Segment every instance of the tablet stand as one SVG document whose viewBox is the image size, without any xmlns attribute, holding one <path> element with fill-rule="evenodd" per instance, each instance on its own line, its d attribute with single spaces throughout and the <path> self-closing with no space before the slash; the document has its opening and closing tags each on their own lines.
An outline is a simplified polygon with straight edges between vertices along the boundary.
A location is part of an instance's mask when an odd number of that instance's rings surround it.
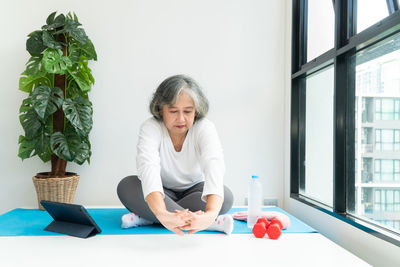
<svg viewBox="0 0 400 267">
<path fill-rule="evenodd" d="M 83 238 L 91 237 L 101 232 L 101 230 L 83 206 L 74 204 L 63 203 L 47 201 L 42 200 L 40 203 L 45 209 L 52 217 L 54 219 L 44 230 L 68 235 Z"/>
<path fill-rule="evenodd" d="M 53 220 L 44 230 L 47 231 L 59 233 L 82 238 L 87 238 L 95 235 L 98 233 L 94 226 L 90 226 L 82 224 L 73 223 L 62 221 Z"/>
</svg>

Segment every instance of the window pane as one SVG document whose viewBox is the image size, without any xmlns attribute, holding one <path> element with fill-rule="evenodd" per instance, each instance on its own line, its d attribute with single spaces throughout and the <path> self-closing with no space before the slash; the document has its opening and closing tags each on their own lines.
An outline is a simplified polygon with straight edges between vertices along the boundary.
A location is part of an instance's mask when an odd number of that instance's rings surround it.
<svg viewBox="0 0 400 267">
<path fill-rule="evenodd" d="M 396 190 L 395 192 L 394 190 L 394 211 L 396 212 L 400 211 L 400 190 Z M 398 222 L 400 223 L 400 219 Z"/>
<path fill-rule="evenodd" d="M 393 146 L 394 142 L 393 141 L 394 137 L 393 134 L 393 130 L 382 130 L 382 151 L 393 151 Z"/>
<path fill-rule="evenodd" d="M 380 207 L 381 201 L 381 194 L 380 190 L 376 190 L 375 193 L 374 203 L 373 210 L 379 211 L 381 206 Z M 361 203 L 364 205 L 365 207 L 365 203 Z M 374 211 L 369 212 L 371 213 Z"/>
<path fill-rule="evenodd" d="M 355 55 L 356 68 L 356 99 L 358 107 L 364 107 L 357 110 L 355 115 L 357 118 L 355 128 L 356 139 L 355 152 L 355 158 L 362 159 L 363 164 L 362 169 L 358 165 L 355 182 L 355 195 L 363 195 L 363 198 L 356 198 L 356 205 L 355 209 L 356 215 L 367 218 L 386 225 L 393 225 L 396 231 L 400 231 L 399 224 L 400 216 L 398 212 L 400 208 L 400 200 L 398 194 L 400 190 L 399 182 L 400 178 L 400 125 L 399 121 L 400 79 L 400 33 L 359 52 Z M 375 144 L 371 152 L 362 148 L 365 142 Z M 365 170 L 374 175 L 371 180 L 366 178 Z M 368 116 L 368 120 L 360 120 L 364 116 Z M 374 138 L 367 138 L 369 133 Z M 361 164 L 359 159 L 355 164 Z"/>
<path fill-rule="evenodd" d="M 334 47 L 334 12 L 333 7 L 332 0 L 308 0 L 308 29 L 307 36 L 307 62 L 315 58 Z"/>
<path fill-rule="evenodd" d="M 360 32 L 384 18 L 389 15 L 389 12 L 387 6 L 386 0 L 357 0 L 357 32 Z"/>
<path fill-rule="evenodd" d="M 334 83 L 334 76 L 333 65 L 307 78 L 306 79 L 306 128 L 305 173 L 305 190 L 304 194 L 312 198 L 331 206 L 333 201 L 333 105 L 334 95 L 333 91 Z"/>
</svg>

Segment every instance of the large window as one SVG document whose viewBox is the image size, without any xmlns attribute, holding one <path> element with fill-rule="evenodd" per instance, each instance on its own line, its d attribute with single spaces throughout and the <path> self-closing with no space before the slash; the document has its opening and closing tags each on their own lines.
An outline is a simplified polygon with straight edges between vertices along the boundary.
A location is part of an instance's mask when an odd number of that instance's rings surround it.
<svg viewBox="0 0 400 267">
<path fill-rule="evenodd" d="M 291 197 L 343 220 L 386 240 L 400 246 L 400 13 L 398 0 L 293 0 L 292 71 L 291 130 Z"/>
</svg>

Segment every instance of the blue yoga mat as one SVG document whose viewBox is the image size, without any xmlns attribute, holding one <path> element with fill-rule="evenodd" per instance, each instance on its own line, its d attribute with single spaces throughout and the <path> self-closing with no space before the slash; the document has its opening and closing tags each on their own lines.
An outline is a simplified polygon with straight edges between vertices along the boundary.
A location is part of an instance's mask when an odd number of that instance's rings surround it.
<svg viewBox="0 0 400 267">
<path fill-rule="evenodd" d="M 55 233 L 42 230 L 54 219 L 46 212 L 36 209 L 22 209 L 18 208 L 6 213 L 0 216 L 0 236 L 34 236 L 57 235 L 62 235 Z M 124 208 L 111 209 L 110 207 L 105 209 L 86 209 L 101 229 L 103 231 L 99 234 L 106 235 L 141 234 L 171 234 L 172 232 L 162 226 L 157 224 L 126 229 L 121 229 L 121 217 L 130 211 Z M 263 208 L 264 211 L 274 211 L 281 212 L 289 216 L 291 222 L 290 226 L 281 233 L 311 233 L 318 232 L 295 217 L 289 214 L 283 210 L 277 207 Z M 234 227 L 233 234 L 251 234 L 251 229 L 247 228 L 246 222 L 242 221 L 234 220 Z M 232 208 L 229 213 L 246 210 L 243 208 Z M 219 233 L 221 232 L 202 231 L 197 234 L 204 234 Z"/>
</svg>

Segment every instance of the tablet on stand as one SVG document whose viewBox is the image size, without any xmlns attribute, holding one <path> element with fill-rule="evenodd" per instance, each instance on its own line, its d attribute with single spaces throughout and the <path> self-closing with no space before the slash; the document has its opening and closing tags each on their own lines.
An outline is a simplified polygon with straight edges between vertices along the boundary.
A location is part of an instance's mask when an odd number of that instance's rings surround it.
<svg viewBox="0 0 400 267">
<path fill-rule="evenodd" d="M 44 208 L 52 217 L 54 220 L 43 230 L 48 231 L 55 232 L 77 237 L 84 238 L 90 237 L 95 235 L 101 232 L 101 230 L 87 211 L 84 207 L 80 205 L 63 203 L 58 202 L 54 202 L 42 200 L 40 203 Z"/>
</svg>

